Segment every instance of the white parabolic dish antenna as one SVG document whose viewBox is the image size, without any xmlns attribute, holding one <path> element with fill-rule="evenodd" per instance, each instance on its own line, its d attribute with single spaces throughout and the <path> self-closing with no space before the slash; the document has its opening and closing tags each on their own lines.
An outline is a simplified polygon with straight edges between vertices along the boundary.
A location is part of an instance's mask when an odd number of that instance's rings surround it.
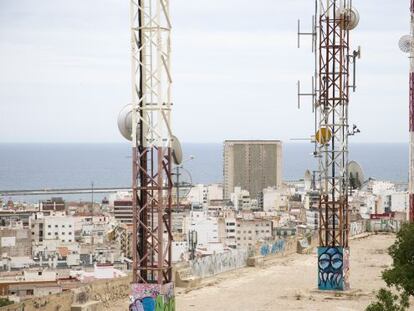
<svg viewBox="0 0 414 311">
<path fill-rule="evenodd" d="M 128 140 L 132 142 L 132 105 L 128 104 L 122 108 L 118 116 L 117 124 L 120 132 L 123 137 Z M 180 165 L 182 163 L 183 155 L 181 144 L 177 137 L 173 135 L 171 138 L 172 156 L 173 160 L 176 165 Z M 139 138 L 139 133 L 137 133 L 137 134 Z"/>
<path fill-rule="evenodd" d="M 360 16 L 358 11 L 356 8 L 352 7 L 350 8 L 343 8 L 338 10 L 337 13 L 339 15 L 345 20 L 344 27 L 342 27 L 346 30 L 351 30 L 355 29 L 358 25 L 360 20 Z"/>
<path fill-rule="evenodd" d="M 304 181 L 305 191 L 309 191 L 311 189 L 312 183 L 312 175 L 310 171 L 306 169 L 304 177 Z"/>
<path fill-rule="evenodd" d="M 411 44 L 411 36 L 409 35 L 405 35 L 401 37 L 398 44 L 401 51 L 405 53 L 409 53 L 410 52 Z"/>
<path fill-rule="evenodd" d="M 173 135 L 172 138 L 171 147 L 172 145 L 172 154 L 173 160 L 176 165 L 180 165 L 182 163 L 183 159 L 183 154 L 181 144 L 177 137 Z"/>
<path fill-rule="evenodd" d="M 130 141 L 132 140 L 132 106 L 133 105 L 129 104 L 125 106 L 124 106 L 120 112 L 118 116 L 117 125 L 118 123 L 118 128 L 122 136 L 126 139 Z"/>
<path fill-rule="evenodd" d="M 363 171 L 360 165 L 355 161 L 351 161 L 348 165 L 348 172 L 350 185 L 352 189 L 358 189 L 361 187 L 365 180 Z"/>
</svg>

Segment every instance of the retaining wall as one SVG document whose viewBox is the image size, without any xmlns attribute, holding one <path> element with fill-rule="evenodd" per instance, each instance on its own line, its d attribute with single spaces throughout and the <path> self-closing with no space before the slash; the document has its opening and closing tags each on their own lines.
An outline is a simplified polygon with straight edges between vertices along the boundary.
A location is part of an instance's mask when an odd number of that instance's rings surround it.
<svg viewBox="0 0 414 311">
<path fill-rule="evenodd" d="M 256 247 L 255 254 L 257 256 L 262 256 L 266 257 L 271 256 L 277 257 L 278 256 L 284 256 L 296 253 L 297 249 L 297 238 L 292 238 L 282 239 L 278 239 L 271 241 L 266 241 L 260 244 Z"/>
<path fill-rule="evenodd" d="M 370 232 L 391 232 L 396 233 L 400 230 L 401 226 L 401 221 L 397 220 L 387 219 L 388 220 L 384 220 L 378 219 L 380 220 L 370 220 L 367 224 L 367 231 Z"/>
<path fill-rule="evenodd" d="M 190 261 L 190 268 L 193 275 L 201 278 L 213 276 L 217 274 L 233 270 L 239 268 L 247 266 L 247 260 L 249 255 L 247 250 L 232 250 L 230 251 L 200 258 Z"/>
<path fill-rule="evenodd" d="M 131 277 L 117 278 L 119 279 L 97 281 L 87 285 L 82 286 L 74 290 L 67 291 L 57 294 L 34 298 L 23 302 L 0 308 L 0 311 L 63 311 L 70 310 L 71 304 L 82 304 L 90 300 L 102 302 L 104 306 L 109 306 L 112 301 L 117 301 L 117 300 L 129 297 L 130 289 Z"/>
</svg>

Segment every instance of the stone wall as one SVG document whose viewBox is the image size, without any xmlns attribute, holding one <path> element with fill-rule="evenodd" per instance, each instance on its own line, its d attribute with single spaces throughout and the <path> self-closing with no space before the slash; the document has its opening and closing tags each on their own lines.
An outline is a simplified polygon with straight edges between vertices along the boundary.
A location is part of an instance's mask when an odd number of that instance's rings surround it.
<svg viewBox="0 0 414 311">
<path fill-rule="evenodd" d="M 70 310 L 71 304 L 82 304 L 90 300 L 102 302 L 104 306 L 109 306 L 111 302 L 129 297 L 130 289 L 131 277 L 117 278 L 119 279 L 97 281 L 80 287 L 74 290 L 66 291 L 62 293 L 35 298 L 16 304 L 0 308 L 0 311 L 63 311 Z"/>
<path fill-rule="evenodd" d="M 72 305 L 73 297 L 73 292 L 68 291 L 62 293 L 31 299 L 20 303 L 7 306 L 0 308 L 1 311 L 40 311 L 38 310 L 47 311 L 63 311 L 70 310 L 70 306 Z"/>
</svg>

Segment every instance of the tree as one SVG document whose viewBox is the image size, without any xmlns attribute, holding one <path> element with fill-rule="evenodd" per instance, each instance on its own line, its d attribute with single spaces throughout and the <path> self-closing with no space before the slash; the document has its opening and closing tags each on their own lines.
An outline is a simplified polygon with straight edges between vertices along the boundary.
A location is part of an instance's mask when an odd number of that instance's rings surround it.
<svg viewBox="0 0 414 311">
<path fill-rule="evenodd" d="M 1 307 L 13 304 L 13 301 L 11 301 L 7 298 L 0 298 L 0 307 Z"/>
<path fill-rule="evenodd" d="M 389 286 L 395 286 L 398 290 L 403 290 L 413 297 L 414 295 L 414 224 L 404 224 L 401 229 L 397 234 L 396 242 L 389 248 L 389 253 L 393 260 L 393 264 L 391 268 L 384 271 L 382 276 L 388 287 Z"/>
<path fill-rule="evenodd" d="M 409 305 L 409 297 L 407 293 L 403 292 L 401 295 L 400 300 L 397 294 L 393 294 L 391 291 L 381 288 L 375 297 L 379 300 L 377 302 L 373 303 L 367 307 L 366 311 L 404 311 L 408 309 Z"/>
<path fill-rule="evenodd" d="M 392 268 L 386 270 L 382 273 L 382 277 L 389 288 L 394 286 L 399 293 L 400 291 L 400 297 L 392 292 L 388 289 L 380 289 L 376 297 L 378 301 L 373 303 L 367 307 L 366 311 L 404 311 L 408 309 L 409 305 L 409 296 L 414 296 L 414 224 L 403 224 L 400 231 L 397 234 L 396 241 L 388 250 L 389 253 L 393 260 Z"/>
</svg>

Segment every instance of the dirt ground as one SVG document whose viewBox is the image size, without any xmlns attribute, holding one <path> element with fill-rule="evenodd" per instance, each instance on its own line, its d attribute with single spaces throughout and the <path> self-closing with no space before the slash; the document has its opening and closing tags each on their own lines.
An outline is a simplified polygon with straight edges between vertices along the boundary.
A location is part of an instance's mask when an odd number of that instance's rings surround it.
<svg viewBox="0 0 414 311">
<path fill-rule="evenodd" d="M 370 236 L 350 241 L 351 252 L 350 269 L 351 269 L 350 282 L 352 288 L 349 292 L 339 293 L 321 293 L 316 290 L 317 281 L 316 254 L 306 255 L 296 254 L 283 258 L 268 260 L 263 267 L 245 268 L 217 276 L 204 281 L 203 287 L 189 291 L 177 287 L 176 291 L 176 311 L 200 311 L 223 310 L 230 311 L 305 310 L 335 310 L 339 311 L 362 310 L 374 299 L 375 291 L 386 285 L 381 279 L 381 271 L 391 264 L 391 259 L 386 251 L 395 239 L 395 235 L 372 235 Z M 128 310 L 126 301 L 109 310 Z M 410 310 L 414 310 L 414 300 L 412 306 Z"/>
</svg>

